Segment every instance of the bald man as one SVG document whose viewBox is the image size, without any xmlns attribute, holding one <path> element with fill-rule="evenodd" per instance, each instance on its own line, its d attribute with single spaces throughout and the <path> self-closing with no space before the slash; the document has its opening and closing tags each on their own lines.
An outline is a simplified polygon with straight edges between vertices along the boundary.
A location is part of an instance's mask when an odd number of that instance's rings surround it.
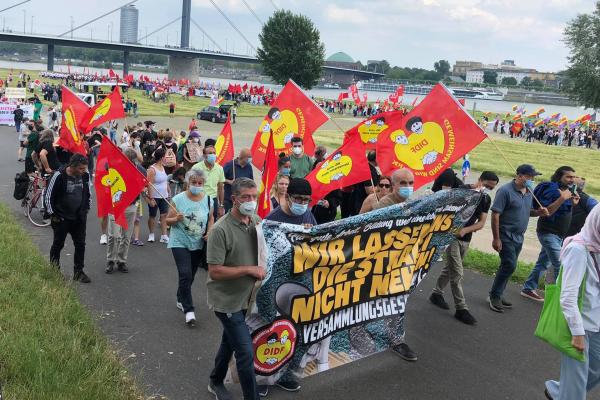
<svg viewBox="0 0 600 400">
<path fill-rule="evenodd" d="M 380 199 L 378 203 L 373 207 L 376 209 L 387 207 L 407 201 L 413 195 L 414 175 L 409 169 L 400 169 L 393 172 L 391 176 L 392 184 L 392 192 Z M 400 357 L 407 361 L 417 361 L 418 357 L 416 353 L 404 342 L 404 336 L 403 336 L 400 343 L 392 347 L 392 351 Z M 395 318 L 389 320 L 394 321 L 395 329 L 403 329 L 404 325 L 404 317 L 401 317 L 397 323 Z"/>
<path fill-rule="evenodd" d="M 250 149 L 246 148 L 242 148 L 237 158 L 226 163 L 223 168 L 225 177 L 224 192 L 224 202 L 225 212 L 228 212 L 232 208 L 231 193 L 231 185 L 234 179 L 245 177 L 254 180 L 251 153 Z"/>
</svg>

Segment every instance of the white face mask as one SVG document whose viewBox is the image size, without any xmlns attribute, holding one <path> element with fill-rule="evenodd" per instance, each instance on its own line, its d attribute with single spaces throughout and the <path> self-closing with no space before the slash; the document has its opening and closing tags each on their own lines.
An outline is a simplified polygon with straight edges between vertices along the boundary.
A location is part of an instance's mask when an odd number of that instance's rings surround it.
<svg viewBox="0 0 600 400">
<path fill-rule="evenodd" d="M 257 207 L 257 201 L 250 201 L 246 202 L 240 203 L 239 208 L 240 213 L 246 216 L 252 216 L 254 213 Z"/>
<path fill-rule="evenodd" d="M 302 147 L 293 147 L 293 149 L 292 150 L 295 155 L 299 155 L 302 154 Z"/>
<path fill-rule="evenodd" d="M 480 192 L 485 195 L 489 195 L 491 192 L 491 190 L 485 187 L 481 187 Z"/>
</svg>

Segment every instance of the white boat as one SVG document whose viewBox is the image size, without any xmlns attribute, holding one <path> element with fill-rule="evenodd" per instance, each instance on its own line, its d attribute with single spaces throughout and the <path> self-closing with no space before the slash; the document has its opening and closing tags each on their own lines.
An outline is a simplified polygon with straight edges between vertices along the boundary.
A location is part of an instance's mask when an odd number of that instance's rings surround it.
<svg viewBox="0 0 600 400">
<path fill-rule="evenodd" d="M 327 83 L 322 86 L 326 89 L 341 89 L 341 88 L 338 84 L 334 83 Z"/>
<path fill-rule="evenodd" d="M 498 92 L 491 90 L 468 89 L 466 88 L 449 88 L 455 97 L 460 98 L 468 98 L 477 99 L 494 100 L 501 101 L 504 99 L 504 95 L 500 92 Z"/>
</svg>

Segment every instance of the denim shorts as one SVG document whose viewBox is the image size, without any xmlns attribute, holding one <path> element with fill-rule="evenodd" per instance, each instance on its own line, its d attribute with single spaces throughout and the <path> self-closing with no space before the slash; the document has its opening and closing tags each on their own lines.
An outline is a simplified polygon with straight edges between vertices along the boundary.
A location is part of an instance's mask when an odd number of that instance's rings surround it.
<svg viewBox="0 0 600 400">
<path fill-rule="evenodd" d="M 148 205 L 149 211 L 149 217 L 153 218 L 157 216 L 157 211 L 161 211 L 160 212 L 161 215 L 169 213 L 168 212 L 169 206 L 167 201 L 165 199 L 161 198 L 155 198 L 156 206 L 154 207 Z"/>
</svg>

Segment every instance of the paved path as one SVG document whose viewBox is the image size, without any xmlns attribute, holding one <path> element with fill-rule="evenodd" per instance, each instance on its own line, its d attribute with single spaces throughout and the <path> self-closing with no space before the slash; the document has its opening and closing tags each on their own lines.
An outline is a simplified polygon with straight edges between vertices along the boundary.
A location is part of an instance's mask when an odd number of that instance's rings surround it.
<svg viewBox="0 0 600 400">
<path fill-rule="evenodd" d="M 472 312 L 480 320 L 477 327 L 465 326 L 452 318 L 452 314 L 435 308 L 427 300 L 437 271 L 435 266 L 432 273 L 411 297 L 407 313 L 407 341 L 419 354 L 419 362 L 408 363 L 387 352 L 305 379 L 301 393 L 290 394 L 274 388 L 268 398 L 275 399 L 454 399 L 458 400 L 543 399 L 543 383 L 546 378 L 556 378 L 559 370 L 559 355 L 532 335 L 541 306 L 518 296 L 518 287 L 510 283 L 506 296 L 516 304 L 514 310 L 501 314 L 491 312 L 484 301 L 491 279 L 467 271 L 464 286 Z M 194 329 L 186 328 L 182 313 L 175 308 L 177 276 L 171 253 L 160 243 L 147 244 L 143 247 L 132 247 L 129 258 L 130 274 L 104 274 L 106 248 L 98 244 L 99 226 L 92 211 L 88 218 L 88 237 L 86 255 L 86 271 L 93 281 L 88 285 L 78 285 L 81 299 L 95 318 L 100 328 L 112 341 L 147 395 L 163 395 L 173 400 L 210 399 L 206 386 L 221 332 L 218 321 L 207 309 L 205 298 L 205 271 L 199 271 L 193 290 L 199 325 Z M 9 205 L 40 247 L 44 254 L 48 254 L 52 234 L 49 228 L 35 228 L 21 215 L 17 200 L 12 199 L 13 177 L 24 165 L 16 163 L 14 128 L 1 127 L 0 137 L 6 145 L 0 149 L 0 200 Z M 63 271 L 70 277 L 73 247 L 70 241 L 63 251 Z M 217 132 L 220 126 L 202 125 L 203 132 Z M 238 399 L 241 395 L 237 386 L 232 388 Z M 596 391 L 589 398 L 598 398 L 600 391 Z"/>
</svg>

